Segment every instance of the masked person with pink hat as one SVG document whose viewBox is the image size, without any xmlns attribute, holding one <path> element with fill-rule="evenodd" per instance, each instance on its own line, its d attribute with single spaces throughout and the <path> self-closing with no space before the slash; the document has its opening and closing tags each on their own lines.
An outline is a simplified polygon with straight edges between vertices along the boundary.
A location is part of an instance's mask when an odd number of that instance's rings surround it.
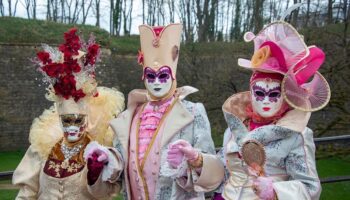
<svg viewBox="0 0 350 200">
<path fill-rule="evenodd" d="M 209 123 L 203 104 L 199 103 L 194 103 L 184 100 L 186 96 L 198 90 L 189 86 L 177 88 L 176 81 L 176 72 L 179 55 L 182 28 L 182 24 L 171 24 L 164 27 L 153 27 L 146 25 L 139 26 L 141 46 L 138 59 L 143 68 L 143 74 L 142 78 L 147 90 L 136 89 L 129 93 L 127 110 L 122 113 L 110 123 L 117 136 L 115 143 L 118 150 L 123 153 L 125 164 L 123 182 L 125 190 L 125 199 L 161 200 L 168 199 L 204 199 L 204 192 L 215 189 L 220 183 L 224 173 L 223 166 L 216 156 Z"/>
<path fill-rule="evenodd" d="M 95 63 L 99 55 L 99 45 L 95 43 L 93 36 L 86 44 L 77 34 L 77 29 L 73 28 L 64 34 L 65 43 L 60 45 L 58 49 L 43 45 L 44 51 L 39 52 L 35 61 L 39 66 L 38 70 L 44 75 L 43 81 L 49 85 L 47 99 L 54 101 L 54 106 L 44 111 L 42 115 L 34 120 L 29 133 L 30 146 L 13 175 L 13 183 L 20 188 L 16 199 L 110 199 L 118 190 L 119 185 L 115 183 L 123 169 L 122 157 L 115 149 L 111 148 L 114 134 L 108 123 L 124 108 L 124 97 L 118 90 L 102 87 L 98 87 L 95 78 Z"/>
<path fill-rule="evenodd" d="M 235 94 L 227 99 L 223 106 L 224 115 L 228 125 L 225 135 L 224 146 L 221 152 L 223 161 L 228 174 L 220 192 L 222 196 L 216 194 L 215 199 L 261 199 L 265 200 L 320 199 L 321 187 L 315 164 L 315 149 L 312 130 L 307 127 L 311 112 L 321 109 L 328 103 L 330 96 L 330 89 L 326 81 L 318 71 L 325 58 L 323 51 L 315 46 L 306 47 L 301 35 L 289 24 L 280 20 L 268 25 L 256 35 L 250 32 L 246 33 L 244 37 L 245 41 L 254 41 L 254 54 L 251 60 L 239 59 L 237 64 L 253 71 L 250 81 L 250 91 Z"/>
</svg>

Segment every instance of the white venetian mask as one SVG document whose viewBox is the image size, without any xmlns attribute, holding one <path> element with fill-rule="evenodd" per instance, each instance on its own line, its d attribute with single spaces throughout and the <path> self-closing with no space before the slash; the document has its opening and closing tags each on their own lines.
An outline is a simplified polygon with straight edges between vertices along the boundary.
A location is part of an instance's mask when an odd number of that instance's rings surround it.
<svg viewBox="0 0 350 200">
<path fill-rule="evenodd" d="M 255 82 L 251 85 L 251 97 L 253 110 L 262 117 L 267 118 L 272 117 L 277 114 L 280 109 L 281 109 L 283 102 L 283 98 L 281 95 L 281 83 L 276 81 L 270 80 L 262 81 L 264 80 L 260 80 Z"/>
<path fill-rule="evenodd" d="M 87 122 L 86 115 L 76 114 L 63 114 L 65 115 L 60 115 L 60 119 L 62 127 L 66 141 L 71 142 L 75 142 L 80 140 L 84 134 L 87 126 Z"/>
<path fill-rule="evenodd" d="M 144 83 L 146 88 L 151 95 L 155 97 L 159 98 L 163 97 L 167 95 L 171 89 L 173 81 L 172 76 L 171 70 L 169 67 L 165 66 L 165 67 L 160 68 L 157 72 L 150 68 L 149 67 L 145 68 L 144 73 Z"/>
</svg>

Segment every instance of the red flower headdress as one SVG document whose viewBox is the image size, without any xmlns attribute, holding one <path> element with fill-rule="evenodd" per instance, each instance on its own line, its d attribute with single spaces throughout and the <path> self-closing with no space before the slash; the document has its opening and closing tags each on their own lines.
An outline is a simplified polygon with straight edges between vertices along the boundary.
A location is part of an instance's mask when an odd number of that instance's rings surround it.
<svg viewBox="0 0 350 200">
<path fill-rule="evenodd" d="M 99 45 L 95 43 L 95 39 L 92 34 L 89 40 L 86 44 L 77 34 L 77 28 L 73 28 L 63 34 L 65 42 L 59 46 L 58 50 L 48 46 L 49 45 L 43 45 L 43 51 L 38 52 L 36 62 L 39 66 L 38 70 L 44 75 L 44 82 L 48 82 L 50 86 L 49 90 L 52 95 L 62 97 L 65 99 L 73 98 L 76 102 L 80 99 L 88 95 L 98 95 L 96 90 L 97 84 L 95 78 L 95 64 L 99 57 L 100 53 L 100 49 Z"/>
</svg>

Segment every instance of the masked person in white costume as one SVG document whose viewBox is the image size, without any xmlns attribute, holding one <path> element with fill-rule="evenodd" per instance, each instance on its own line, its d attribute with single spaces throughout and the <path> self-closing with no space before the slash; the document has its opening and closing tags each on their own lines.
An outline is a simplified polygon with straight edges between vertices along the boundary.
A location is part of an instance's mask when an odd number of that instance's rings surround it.
<svg viewBox="0 0 350 200">
<path fill-rule="evenodd" d="M 258 199 L 269 200 L 278 199 L 282 200 L 307 199 L 315 200 L 320 198 L 321 188 L 315 164 L 315 149 L 312 130 L 307 127 L 311 112 L 321 109 L 328 103 L 330 96 L 330 90 L 327 82 L 317 71 L 324 61 L 325 57 L 323 51 L 315 46 L 307 47 L 298 32 L 288 23 L 280 21 L 268 25 L 256 35 L 250 32 L 246 33 L 244 37 L 245 41 L 254 41 L 254 54 L 251 60 L 239 59 L 237 64 L 253 71 L 250 81 L 250 91 L 235 94 L 227 99 L 222 107 L 228 127 L 225 133 L 224 146 L 221 152 L 222 160 L 225 165 L 228 174 L 219 194 L 216 194 L 215 199 L 246 200 Z"/>
<path fill-rule="evenodd" d="M 95 78 L 95 63 L 99 55 L 99 45 L 95 43 L 92 37 L 87 44 L 76 34 L 77 29 L 72 29 L 65 33 L 65 43 L 61 44 L 58 50 L 43 44 L 44 51 L 39 52 L 36 62 L 39 66 L 38 70 L 45 76 L 43 80 L 49 83 L 47 98 L 55 102 L 54 106 L 44 111 L 42 115 L 34 120 L 29 133 L 30 146 L 14 173 L 13 178 L 13 183 L 20 188 L 16 199 L 110 199 L 117 193 L 119 186 L 116 182 L 122 170 L 122 166 L 119 153 L 112 148 L 113 133 L 108 124 L 124 107 L 124 97 L 118 90 L 102 87 L 98 87 Z"/>
<path fill-rule="evenodd" d="M 116 149 L 122 153 L 125 163 L 123 182 L 125 190 L 125 199 L 163 200 L 168 199 L 204 199 L 204 192 L 215 189 L 220 183 L 224 173 L 223 166 L 215 155 L 215 150 L 211 135 L 210 125 L 203 104 L 199 103 L 194 103 L 184 100 L 186 96 L 198 90 L 189 86 L 176 88 L 176 72 L 179 54 L 182 26 L 181 24 L 171 24 L 164 27 L 153 27 L 146 25 L 139 26 L 141 45 L 138 59 L 143 68 L 143 80 L 147 90 L 137 89 L 129 92 L 127 110 L 122 113 L 110 123 L 117 136 L 115 143 Z"/>
</svg>

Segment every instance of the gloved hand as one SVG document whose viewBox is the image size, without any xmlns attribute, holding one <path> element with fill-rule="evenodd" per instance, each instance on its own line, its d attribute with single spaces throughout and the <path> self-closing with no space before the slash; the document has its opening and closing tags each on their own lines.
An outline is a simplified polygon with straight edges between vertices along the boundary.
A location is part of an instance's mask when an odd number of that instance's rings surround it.
<svg viewBox="0 0 350 200">
<path fill-rule="evenodd" d="M 253 185 L 253 189 L 255 193 L 260 199 L 265 200 L 274 200 L 276 196 L 276 194 L 273 188 L 273 181 L 272 179 L 268 177 L 261 176 L 254 180 Z"/>
<path fill-rule="evenodd" d="M 212 200 L 224 200 L 224 199 L 221 194 L 222 193 L 218 193 L 214 192 L 214 194 L 212 198 Z"/>
<path fill-rule="evenodd" d="M 88 171 L 87 175 L 88 183 L 89 185 L 93 185 L 96 181 L 100 175 L 102 171 L 105 164 L 108 164 L 108 154 L 102 148 L 94 147 L 87 155 L 87 165 Z"/>
<path fill-rule="evenodd" d="M 198 151 L 193 148 L 191 144 L 184 140 L 180 140 L 182 139 L 178 140 L 172 144 L 169 145 L 169 149 L 167 157 L 167 160 L 169 163 L 173 168 L 177 168 L 181 163 L 184 158 L 186 158 L 189 162 L 194 161 L 198 159 L 199 155 Z"/>
</svg>

